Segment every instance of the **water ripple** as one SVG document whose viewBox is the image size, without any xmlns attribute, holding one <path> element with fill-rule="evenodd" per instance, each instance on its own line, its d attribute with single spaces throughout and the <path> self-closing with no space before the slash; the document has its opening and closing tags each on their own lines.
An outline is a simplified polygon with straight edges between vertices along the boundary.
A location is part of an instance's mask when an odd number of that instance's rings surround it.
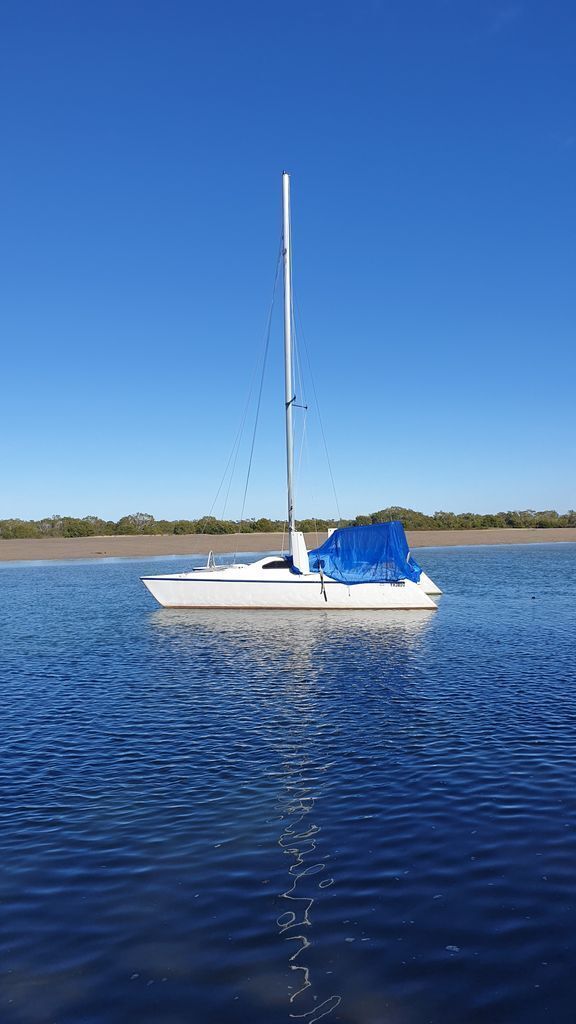
<svg viewBox="0 0 576 1024">
<path fill-rule="evenodd" d="M 576 1002 L 572 965 L 576 951 L 576 761 L 573 749 L 576 714 L 576 545 L 428 551 L 422 561 L 446 591 L 438 614 L 181 612 L 156 609 L 137 580 L 145 565 L 132 562 L 2 567 L 0 691 L 4 724 L 0 765 L 0 1019 L 3 1024 L 179 1024 L 196 1019 L 213 1024 L 331 1021 L 346 1024 L 542 1024 L 572 1024 Z"/>
</svg>

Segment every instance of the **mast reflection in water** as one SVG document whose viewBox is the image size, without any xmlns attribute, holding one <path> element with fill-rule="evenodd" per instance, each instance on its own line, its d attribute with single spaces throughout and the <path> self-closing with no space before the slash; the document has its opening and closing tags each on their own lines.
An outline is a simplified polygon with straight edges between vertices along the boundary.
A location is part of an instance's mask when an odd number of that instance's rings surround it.
<svg viewBox="0 0 576 1024">
<path fill-rule="evenodd" d="M 218 610 L 160 610 L 153 615 L 153 622 L 183 644 L 193 633 L 197 643 L 226 642 L 226 662 L 237 657 L 242 664 L 266 665 L 270 689 L 264 695 L 267 721 L 276 720 L 280 727 L 270 736 L 279 758 L 279 770 L 271 774 L 283 785 L 279 796 L 281 831 L 277 842 L 288 861 L 288 884 L 278 895 L 279 912 L 276 920 L 279 936 L 288 946 L 288 986 L 289 1016 L 311 1024 L 333 1015 L 342 1002 L 332 960 L 323 955 L 322 933 L 315 935 L 314 924 L 322 899 L 332 898 L 332 914 L 337 914 L 337 885 L 333 892 L 332 860 L 320 822 L 321 804 L 330 800 L 330 790 L 338 785 L 339 760 L 327 761 L 321 756 L 332 727 L 325 719 L 322 696 L 325 686 L 326 664 L 314 656 L 318 645 L 333 649 L 339 658 L 342 646 L 352 650 L 358 644 L 373 652 L 375 646 L 395 652 L 398 668 L 402 661 L 402 651 L 408 651 L 431 622 L 427 612 L 383 612 L 327 613 L 293 612 L 289 613 Z M 333 934 L 329 945 L 339 938 Z"/>
</svg>

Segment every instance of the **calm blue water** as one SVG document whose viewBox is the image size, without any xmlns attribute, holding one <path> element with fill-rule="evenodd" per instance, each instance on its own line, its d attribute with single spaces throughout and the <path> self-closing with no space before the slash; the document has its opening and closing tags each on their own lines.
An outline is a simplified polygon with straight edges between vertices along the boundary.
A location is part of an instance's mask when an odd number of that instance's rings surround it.
<svg viewBox="0 0 576 1024">
<path fill-rule="evenodd" d="M 2 724 L 0 775 L 0 1024 L 283 1024 L 292 1021 L 358 1024 L 530 1024 L 545 1021 L 572 1024 L 576 1018 L 576 545 L 421 551 L 421 562 L 446 591 L 438 613 L 206 613 L 158 610 L 137 579 L 141 572 L 177 571 L 191 563 L 183 559 L 14 566 L 0 568 L 0 692 Z"/>
</svg>

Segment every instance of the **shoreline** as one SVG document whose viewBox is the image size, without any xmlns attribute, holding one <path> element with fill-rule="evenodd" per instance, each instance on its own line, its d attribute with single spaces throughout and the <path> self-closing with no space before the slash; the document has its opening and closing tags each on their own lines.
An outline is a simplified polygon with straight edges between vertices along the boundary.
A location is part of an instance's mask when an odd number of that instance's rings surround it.
<svg viewBox="0 0 576 1024">
<path fill-rule="evenodd" d="M 10 540 L 0 539 L 0 562 L 116 558 L 142 558 L 166 555 L 207 555 L 211 550 L 216 554 L 238 554 L 281 550 L 287 534 L 276 533 L 214 535 L 190 534 L 99 536 L 76 538 L 49 538 Z M 411 548 L 571 542 L 576 542 L 576 527 L 537 529 L 533 528 L 519 529 L 437 530 L 407 531 L 408 542 Z M 324 542 L 326 532 L 305 534 L 308 550 Z"/>
</svg>

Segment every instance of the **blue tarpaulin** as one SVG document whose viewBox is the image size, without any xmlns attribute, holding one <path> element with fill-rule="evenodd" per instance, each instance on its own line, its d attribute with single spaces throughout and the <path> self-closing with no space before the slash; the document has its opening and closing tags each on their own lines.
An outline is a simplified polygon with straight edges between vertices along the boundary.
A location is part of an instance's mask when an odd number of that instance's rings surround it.
<svg viewBox="0 0 576 1024">
<path fill-rule="evenodd" d="M 360 527 L 350 527 L 336 530 L 323 545 L 309 553 L 310 571 L 317 571 L 321 568 L 325 576 L 345 584 L 377 582 L 393 582 L 405 579 L 418 582 L 422 571 L 419 565 L 411 556 L 402 523 L 396 521 Z"/>
</svg>

